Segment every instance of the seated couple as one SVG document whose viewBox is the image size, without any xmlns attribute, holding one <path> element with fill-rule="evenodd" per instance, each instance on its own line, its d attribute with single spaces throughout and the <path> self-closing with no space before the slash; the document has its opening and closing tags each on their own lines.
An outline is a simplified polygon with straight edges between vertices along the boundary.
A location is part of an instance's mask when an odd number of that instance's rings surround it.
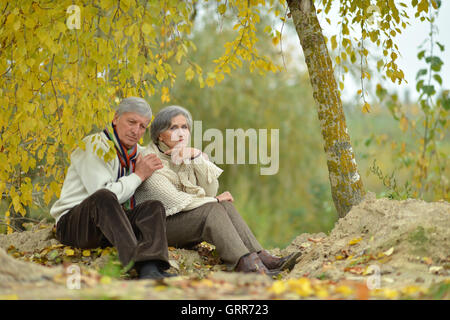
<svg viewBox="0 0 450 320">
<path fill-rule="evenodd" d="M 123 266 L 133 263 L 141 279 L 160 279 L 174 275 L 167 272 L 170 266 L 168 262 L 168 246 L 189 247 L 204 241 L 214 245 L 222 260 L 233 270 L 241 272 L 254 272 L 274 275 L 284 268 L 292 267 L 298 253 L 283 258 L 275 257 L 264 250 L 233 205 L 233 197 L 228 191 L 217 196 L 218 178 L 223 171 L 209 160 L 207 155 L 196 149 L 186 147 L 185 142 L 189 140 L 192 123 L 191 114 L 182 107 L 172 106 L 162 109 L 151 124 L 151 144 L 145 148 L 138 144 L 152 120 L 152 112 L 147 102 L 142 98 L 132 97 L 121 100 L 111 124 L 101 132 L 89 136 L 84 139 L 85 149 L 77 148 L 71 155 L 71 160 L 59 198 L 49 211 L 56 221 L 56 237 L 63 244 L 80 248 L 91 248 L 113 246 L 117 248 L 119 259 Z M 114 145 L 117 156 L 106 162 L 96 154 L 98 149 L 108 152 L 110 145 Z"/>
</svg>

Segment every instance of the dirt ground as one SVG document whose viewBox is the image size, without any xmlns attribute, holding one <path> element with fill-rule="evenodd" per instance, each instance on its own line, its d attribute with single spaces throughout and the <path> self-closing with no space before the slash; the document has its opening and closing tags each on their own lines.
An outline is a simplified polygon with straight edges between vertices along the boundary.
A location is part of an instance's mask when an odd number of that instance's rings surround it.
<svg viewBox="0 0 450 320">
<path fill-rule="evenodd" d="M 44 222 L 34 226 L 28 231 L 0 236 L 0 299 L 412 299 L 450 299 L 450 203 L 443 201 L 430 203 L 413 199 L 398 201 L 386 199 L 376 199 L 374 193 L 369 193 L 363 202 L 353 208 L 346 217 L 339 220 L 329 235 L 323 233 L 298 235 L 286 248 L 275 248 L 270 250 L 274 255 L 286 255 L 299 250 L 302 254 L 291 272 L 285 271 L 275 279 L 262 275 L 236 273 L 227 271 L 210 244 L 203 243 L 190 250 L 169 248 L 171 271 L 180 276 L 161 281 L 137 280 L 134 270 L 123 270 L 118 262 L 115 248 L 84 250 L 63 246 L 55 239 L 53 226 Z"/>
</svg>

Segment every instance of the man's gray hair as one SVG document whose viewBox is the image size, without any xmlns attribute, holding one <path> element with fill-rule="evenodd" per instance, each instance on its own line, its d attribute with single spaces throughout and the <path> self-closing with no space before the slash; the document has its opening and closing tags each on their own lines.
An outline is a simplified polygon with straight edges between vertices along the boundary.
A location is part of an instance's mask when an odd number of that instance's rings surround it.
<svg viewBox="0 0 450 320">
<path fill-rule="evenodd" d="M 133 112 L 151 120 L 152 118 L 152 111 L 149 104 L 148 105 L 147 101 L 142 98 L 138 97 L 129 97 L 122 100 L 116 110 L 116 116 L 120 116 L 124 113 L 129 112 Z"/>
<path fill-rule="evenodd" d="M 156 144 L 158 144 L 158 139 L 161 133 L 169 129 L 173 118 L 181 114 L 186 118 L 187 124 L 189 131 L 191 131 L 192 125 L 192 117 L 189 111 L 180 106 L 174 105 L 173 106 L 169 106 L 162 109 L 157 113 L 151 125 L 150 132 L 152 141 Z"/>
</svg>

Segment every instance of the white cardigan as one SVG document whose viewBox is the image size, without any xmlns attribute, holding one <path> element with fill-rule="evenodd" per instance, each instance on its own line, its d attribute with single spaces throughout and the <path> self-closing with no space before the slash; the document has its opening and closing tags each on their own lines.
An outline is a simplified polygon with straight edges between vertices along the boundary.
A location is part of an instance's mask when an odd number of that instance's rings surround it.
<svg viewBox="0 0 450 320">
<path fill-rule="evenodd" d="M 182 211 L 187 211 L 198 207 L 206 203 L 218 201 L 214 198 L 216 195 L 219 187 L 218 178 L 223 171 L 212 162 L 200 156 L 189 164 L 183 163 L 179 165 L 174 164 L 168 156 L 160 152 L 152 142 L 142 153 L 143 155 L 151 153 L 157 154 L 165 168 L 157 170 L 138 187 L 135 194 L 136 204 L 142 203 L 147 200 L 156 200 L 161 201 L 165 208 L 167 217 Z"/>
<path fill-rule="evenodd" d="M 60 197 L 51 208 L 50 213 L 55 219 L 57 224 L 59 219 L 71 209 L 80 203 L 93 193 L 103 188 L 110 190 L 117 196 L 119 203 L 124 203 L 133 195 L 136 189 L 142 182 L 141 178 L 137 174 L 133 173 L 127 176 L 124 176 L 117 180 L 118 172 L 120 164 L 117 157 L 107 162 L 100 158 L 94 151 L 94 145 L 107 153 L 109 149 L 108 139 L 104 133 L 100 132 L 86 137 L 83 140 L 86 146 L 85 150 L 78 148 L 71 154 L 71 164 L 68 169 L 61 192 Z M 138 153 L 144 149 L 138 145 Z"/>
</svg>

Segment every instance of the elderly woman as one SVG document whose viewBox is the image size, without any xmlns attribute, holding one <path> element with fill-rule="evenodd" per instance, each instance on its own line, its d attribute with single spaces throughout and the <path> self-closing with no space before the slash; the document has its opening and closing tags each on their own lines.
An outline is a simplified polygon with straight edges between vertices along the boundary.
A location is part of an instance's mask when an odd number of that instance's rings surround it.
<svg viewBox="0 0 450 320">
<path fill-rule="evenodd" d="M 298 254 L 282 258 L 275 257 L 264 250 L 233 205 L 234 199 L 228 191 L 217 196 L 218 186 L 218 178 L 223 171 L 208 159 L 208 156 L 198 149 L 186 147 L 190 137 L 192 122 L 191 114 L 184 108 L 177 106 L 170 106 L 161 110 L 154 119 L 151 126 L 151 135 L 152 143 L 143 151 L 143 155 L 153 153 L 157 154 L 163 163 L 163 168 L 156 171 L 136 190 L 135 196 L 137 204 L 149 200 L 157 200 L 163 203 L 167 216 L 166 233 L 169 246 L 182 247 L 188 247 L 204 241 L 213 244 L 223 261 L 232 269 L 242 272 L 254 272 L 275 275 L 283 269 L 292 267 Z"/>
</svg>

